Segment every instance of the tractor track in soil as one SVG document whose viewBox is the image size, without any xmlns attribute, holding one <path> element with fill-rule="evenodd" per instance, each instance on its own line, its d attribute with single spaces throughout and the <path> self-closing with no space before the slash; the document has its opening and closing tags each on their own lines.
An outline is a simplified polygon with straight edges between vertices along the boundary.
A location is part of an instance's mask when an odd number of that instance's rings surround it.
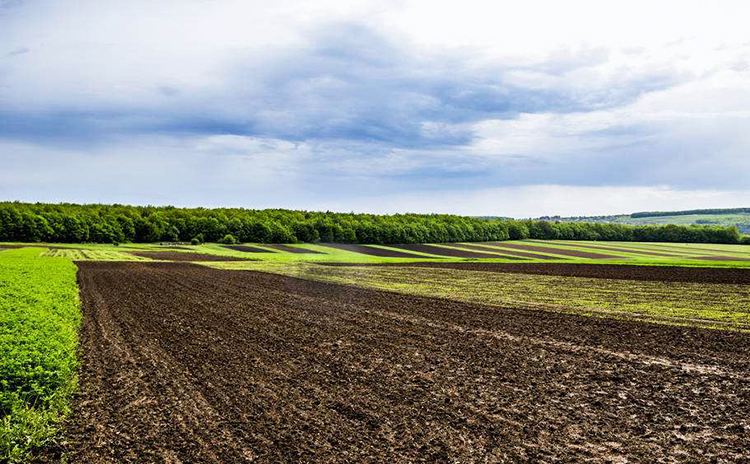
<svg viewBox="0 0 750 464">
<path fill-rule="evenodd" d="M 65 431 L 69 462 L 259 462 L 550 461 L 614 461 L 624 458 L 634 462 L 750 460 L 750 337 L 746 334 L 606 320 L 544 312 L 492 307 L 404 295 L 248 271 L 225 271 L 184 263 L 145 263 L 79 262 L 79 277 L 84 318 L 81 334 L 80 392 Z"/>
</svg>

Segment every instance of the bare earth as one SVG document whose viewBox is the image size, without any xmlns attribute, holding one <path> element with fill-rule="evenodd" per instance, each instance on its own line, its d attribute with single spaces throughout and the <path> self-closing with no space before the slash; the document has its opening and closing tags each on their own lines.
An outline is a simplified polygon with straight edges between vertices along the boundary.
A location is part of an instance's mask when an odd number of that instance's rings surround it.
<svg viewBox="0 0 750 464">
<path fill-rule="evenodd" d="M 750 335 L 596 319 L 550 313 L 495 308 L 382 292 L 253 272 L 221 271 L 183 263 L 125 263 L 81 262 L 79 273 L 83 306 L 81 390 L 67 429 L 70 462 L 281 462 L 528 461 L 607 462 L 750 461 Z"/>
</svg>

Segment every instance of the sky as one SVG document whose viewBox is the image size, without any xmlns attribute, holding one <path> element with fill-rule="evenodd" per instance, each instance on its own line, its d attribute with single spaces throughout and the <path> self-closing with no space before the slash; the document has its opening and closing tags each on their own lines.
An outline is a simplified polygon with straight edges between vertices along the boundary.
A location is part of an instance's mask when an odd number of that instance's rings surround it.
<svg viewBox="0 0 750 464">
<path fill-rule="evenodd" d="M 750 1 L 522 1 L 235 1 L 231 0 L 91 1 L 0 0 L 0 200 L 303 209 L 384 213 L 428 212 L 521 217 L 615 214 L 638 211 L 750 206 Z"/>
</svg>

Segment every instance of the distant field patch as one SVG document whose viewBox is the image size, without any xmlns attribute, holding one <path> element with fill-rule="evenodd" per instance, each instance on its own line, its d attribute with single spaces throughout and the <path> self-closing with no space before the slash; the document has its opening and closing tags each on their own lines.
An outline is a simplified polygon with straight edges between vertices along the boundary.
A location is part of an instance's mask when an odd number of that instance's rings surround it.
<svg viewBox="0 0 750 464">
<path fill-rule="evenodd" d="M 289 253 L 302 254 L 322 254 L 322 252 L 309 249 L 282 244 L 268 244 L 267 247 L 275 249 L 281 251 Z"/>
<path fill-rule="evenodd" d="M 459 244 L 462 248 L 466 248 L 479 251 L 496 253 L 499 255 L 505 255 L 511 259 L 516 258 L 539 259 L 555 259 L 554 257 L 546 255 L 534 253 L 512 250 L 506 249 L 502 249 L 489 242 L 482 242 L 477 244 L 471 244 L 463 243 Z"/>
<path fill-rule="evenodd" d="M 74 248 L 52 248 L 43 254 L 46 256 L 66 258 L 75 261 L 142 261 L 147 259 L 144 257 L 134 256 L 133 254 L 124 252 L 105 250 L 73 249 Z"/>
<path fill-rule="evenodd" d="M 622 258 L 622 256 L 573 250 L 561 248 L 557 248 L 552 246 L 538 246 L 527 244 L 516 243 L 496 242 L 497 247 L 498 246 L 524 251 L 547 253 L 579 258 L 594 259 L 615 259 Z"/>
<path fill-rule="evenodd" d="M 200 253 L 157 251 L 134 251 L 129 253 L 135 256 L 157 260 L 186 262 L 203 261 L 245 261 L 246 259 L 230 256 L 226 256 Z"/>
<path fill-rule="evenodd" d="M 503 258 L 501 256 L 487 252 L 484 253 L 453 248 L 442 247 L 433 245 L 421 244 L 401 244 L 397 245 L 391 245 L 392 247 L 406 250 L 419 252 L 439 256 L 448 257 L 471 258 Z"/>
<path fill-rule="evenodd" d="M 384 257 L 407 258 L 423 258 L 424 256 L 418 254 L 383 248 L 354 244 L 326 243 L 321 244 L 321 245 L 342 250 L 373 256 Z"/>
<path fill-rule="evenodd" d="M 224 248 L 236 251 L 252 253 L 275 253 L 275 251 L 258 247 L 246 245 L 225 245 Z"/>
</svg>

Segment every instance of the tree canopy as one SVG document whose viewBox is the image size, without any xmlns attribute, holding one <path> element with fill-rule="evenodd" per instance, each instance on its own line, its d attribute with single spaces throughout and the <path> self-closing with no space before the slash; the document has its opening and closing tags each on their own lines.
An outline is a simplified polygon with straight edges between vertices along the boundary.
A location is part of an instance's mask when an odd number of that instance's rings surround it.
<svg viewBox="0 0 750 464">
<path fill-rule="evenodd" d="M 492 241 L 529 238 L 540 239 L 737 243 L 744 241 L 736 227 L 659 225 L 638 226 L 601 223 L 575 223 L 532 220 L 491 219 L 440 214 L 404 214 L 384 215 L 302 211 L 279 209 L 258 210 L 238 208 L 180 208 L 169 206 L 151 206 L 54 204 L 9 202 L 0 202 L 0 241 L 79 243 L 101 243 L 179 241 L 209 242 L 228 241 L 268 243 L 329 242 L 375 244 L 477 241 Z"/>
</svg>

